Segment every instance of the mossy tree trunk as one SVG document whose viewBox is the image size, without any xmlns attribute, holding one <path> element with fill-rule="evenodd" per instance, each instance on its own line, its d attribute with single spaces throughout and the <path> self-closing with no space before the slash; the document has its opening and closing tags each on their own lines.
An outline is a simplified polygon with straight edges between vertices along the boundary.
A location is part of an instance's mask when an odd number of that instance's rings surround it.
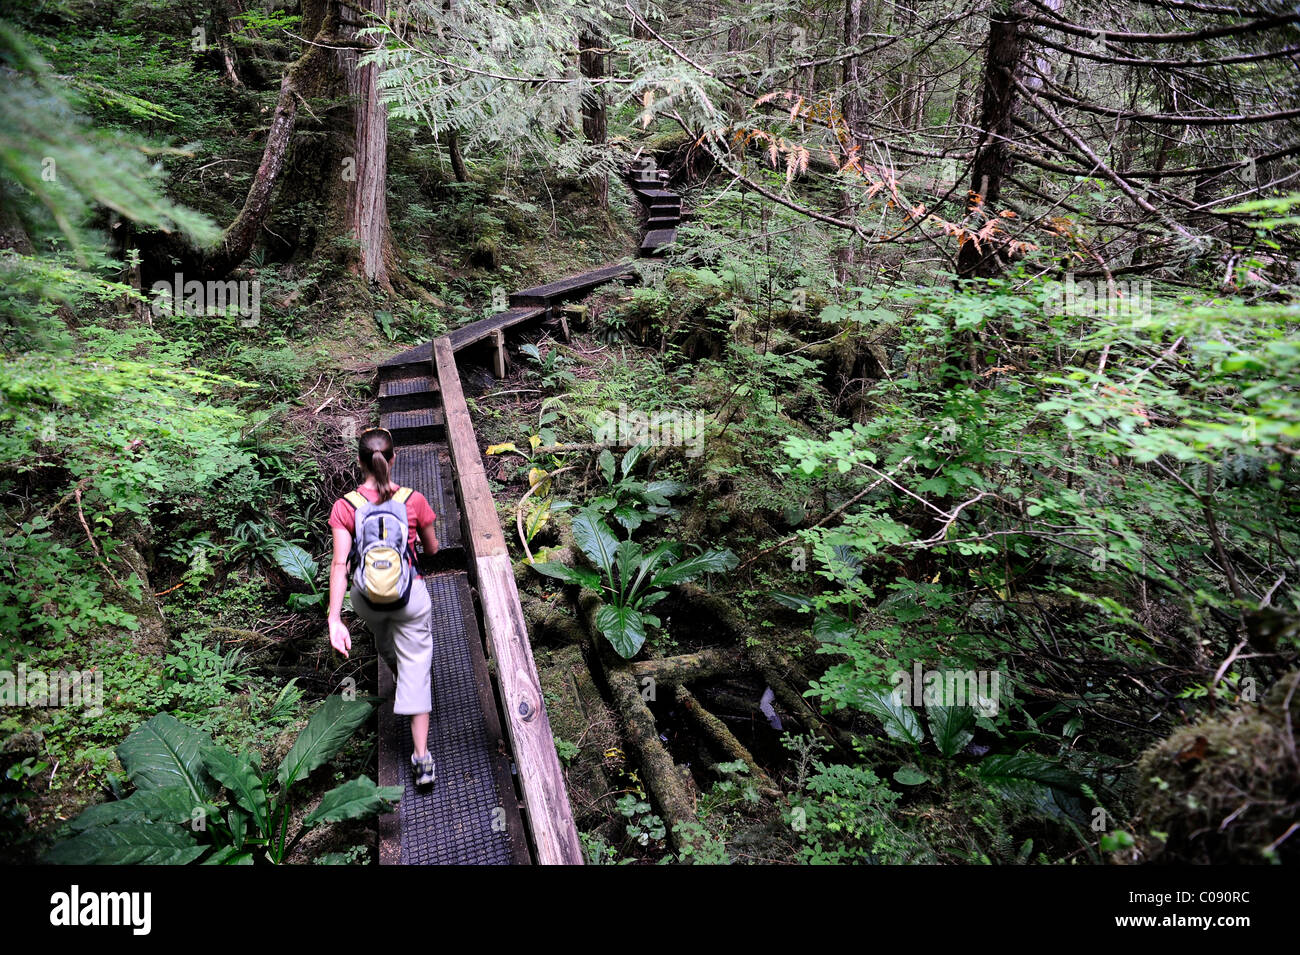
<svg viewBox="0 0 1300 955">
<path fill-rule="evenodd" d="M 587 142 L 595 146 L 602 146 L 607 140 L 608 121 L 605 92 L 602 86 L 595 85 L 583 91 L 581 107 L 583 131 Z M 594 31 L 584 31 L 580 36 L 580 72 L 585 79 L 597 81 L 605 76 L 606 44 L 604 38 Z M 593 183 L 593 198 L 604 208 L 608 199 L 608 177 L 602 174 Z"/>
<path fill-rule="evenodd" d="M 355 32 L 367 22 L 354 6 L 342 6 L 342 33 L 345 40 L 359 46 L 345 46 L 337 51 L 337 62 L 353 107 L 352 155 L 344 158 L 343 180 L 346 184 L 346 219 L 358 244 L 357 268 L 365 278 L 386 288 L 392 288 L 389 275 L 393 262 L 393 249 L 386 197 L 388 134 L 387 108 L 380 100 L 376 65 L 359 65 L 362 41 Z M 387 0 L 356 0 L 359 7 L 381 17 L 386 14 Z"/>
</svg>

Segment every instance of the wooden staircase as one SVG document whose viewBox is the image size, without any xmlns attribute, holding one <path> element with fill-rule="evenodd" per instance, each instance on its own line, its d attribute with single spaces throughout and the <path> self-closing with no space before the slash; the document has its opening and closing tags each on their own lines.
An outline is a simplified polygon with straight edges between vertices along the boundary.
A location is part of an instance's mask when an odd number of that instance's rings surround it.
<svg viewBox="0 0 1300 955">
<path fill-rule="evenodd" d="M 661 255 L 676 241 L 676 231 L 682 220 L 682 200 L 679 194 L 667 188 L 668 172 L 654 168 L 653 160 L 643 160 L 634 168 L 627 171 L 623 177 L 641 202 L 645 211 L 644 234 L 638 249 L 639 257 L 653 257 Z"/>
</svg>

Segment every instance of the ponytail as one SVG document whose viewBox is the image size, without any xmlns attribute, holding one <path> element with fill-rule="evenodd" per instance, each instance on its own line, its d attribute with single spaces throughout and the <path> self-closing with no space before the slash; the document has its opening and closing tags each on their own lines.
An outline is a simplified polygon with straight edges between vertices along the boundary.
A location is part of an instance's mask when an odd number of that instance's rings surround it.
<svg viewBox="0 0 1300 955">
<path fill-rule="evenodd" d="M 383 503 L 391 499 L 398 489 L 391 481 L 391 463 L 394 456 L 391 432 L 381 428 L 366 430 L 359 438 L 358 447 L 359 462 L 364 470 L 374 475 L 379 493 L 378 503 Z"/>
<path fill-rule="evenodd" d="M 391 499 L 396 489 L 391 485 L 389 475 L 389 465 L 382 452 L 376 451 L 372 455 L 371 471 L 374 473 L 379 491 L 379 504 Z"/>
</svg>

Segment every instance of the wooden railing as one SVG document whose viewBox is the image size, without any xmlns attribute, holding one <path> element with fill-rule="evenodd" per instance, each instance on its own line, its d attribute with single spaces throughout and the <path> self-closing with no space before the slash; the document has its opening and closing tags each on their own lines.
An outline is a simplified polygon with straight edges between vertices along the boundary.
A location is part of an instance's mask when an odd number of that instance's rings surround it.
<svg viewBox="0 0 1300 955">
<path fill-rule="evenodd" d="M 465 400 L 450 336 L 443 336 L 433 342 L 433 358 L 443 404 L 447 442 L 453 464 L 466 544 L 470 557 L 469 572 L 478 590 L 489 651 L 494 661 L 502 706 L 523 796 L 527 822 L 539 864 L 583 864 L 582 852 L 538 677 L 507 546 L 486 477 L 476 437 Z"/>
</svg>

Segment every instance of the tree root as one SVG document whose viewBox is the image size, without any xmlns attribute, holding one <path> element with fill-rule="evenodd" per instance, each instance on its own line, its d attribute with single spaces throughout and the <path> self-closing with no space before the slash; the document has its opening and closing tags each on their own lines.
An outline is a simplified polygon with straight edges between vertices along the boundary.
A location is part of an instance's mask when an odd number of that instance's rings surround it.
<svg viewBox="0 0 1300 955">
<path fill-rule="evenodd" d="M 679 684 L 675 690 L 675 698 L 693 724 L 714 746 L 731 760 L 744 762 L 750 770 L 750 778 L 754 780 L 761 794 L 772 799 L 780 798 L 781 792 L 750 752 L 721 720 L 707 710 L 685 686 Z"/>
<path fill-rule="evenodd" d="M 584 594 L 580 599 L 582 614 L 592 645 L 590 660 L 596 663 L 622 724 L 625 739 L 635 752 L 643 772 L 643 779 L 663 819 L 670 844 L 679 853 L 687 842 L 676 830 L 681 823 L 695 822 L 694 786 L 688 772 L 677 766 L 660 739 L 654 717 L 642 695 L 641 686 L 629 665 L 605 659 L 603 640 L 593 621 L 600 603 L 592 595 Z"/>
</svg>

